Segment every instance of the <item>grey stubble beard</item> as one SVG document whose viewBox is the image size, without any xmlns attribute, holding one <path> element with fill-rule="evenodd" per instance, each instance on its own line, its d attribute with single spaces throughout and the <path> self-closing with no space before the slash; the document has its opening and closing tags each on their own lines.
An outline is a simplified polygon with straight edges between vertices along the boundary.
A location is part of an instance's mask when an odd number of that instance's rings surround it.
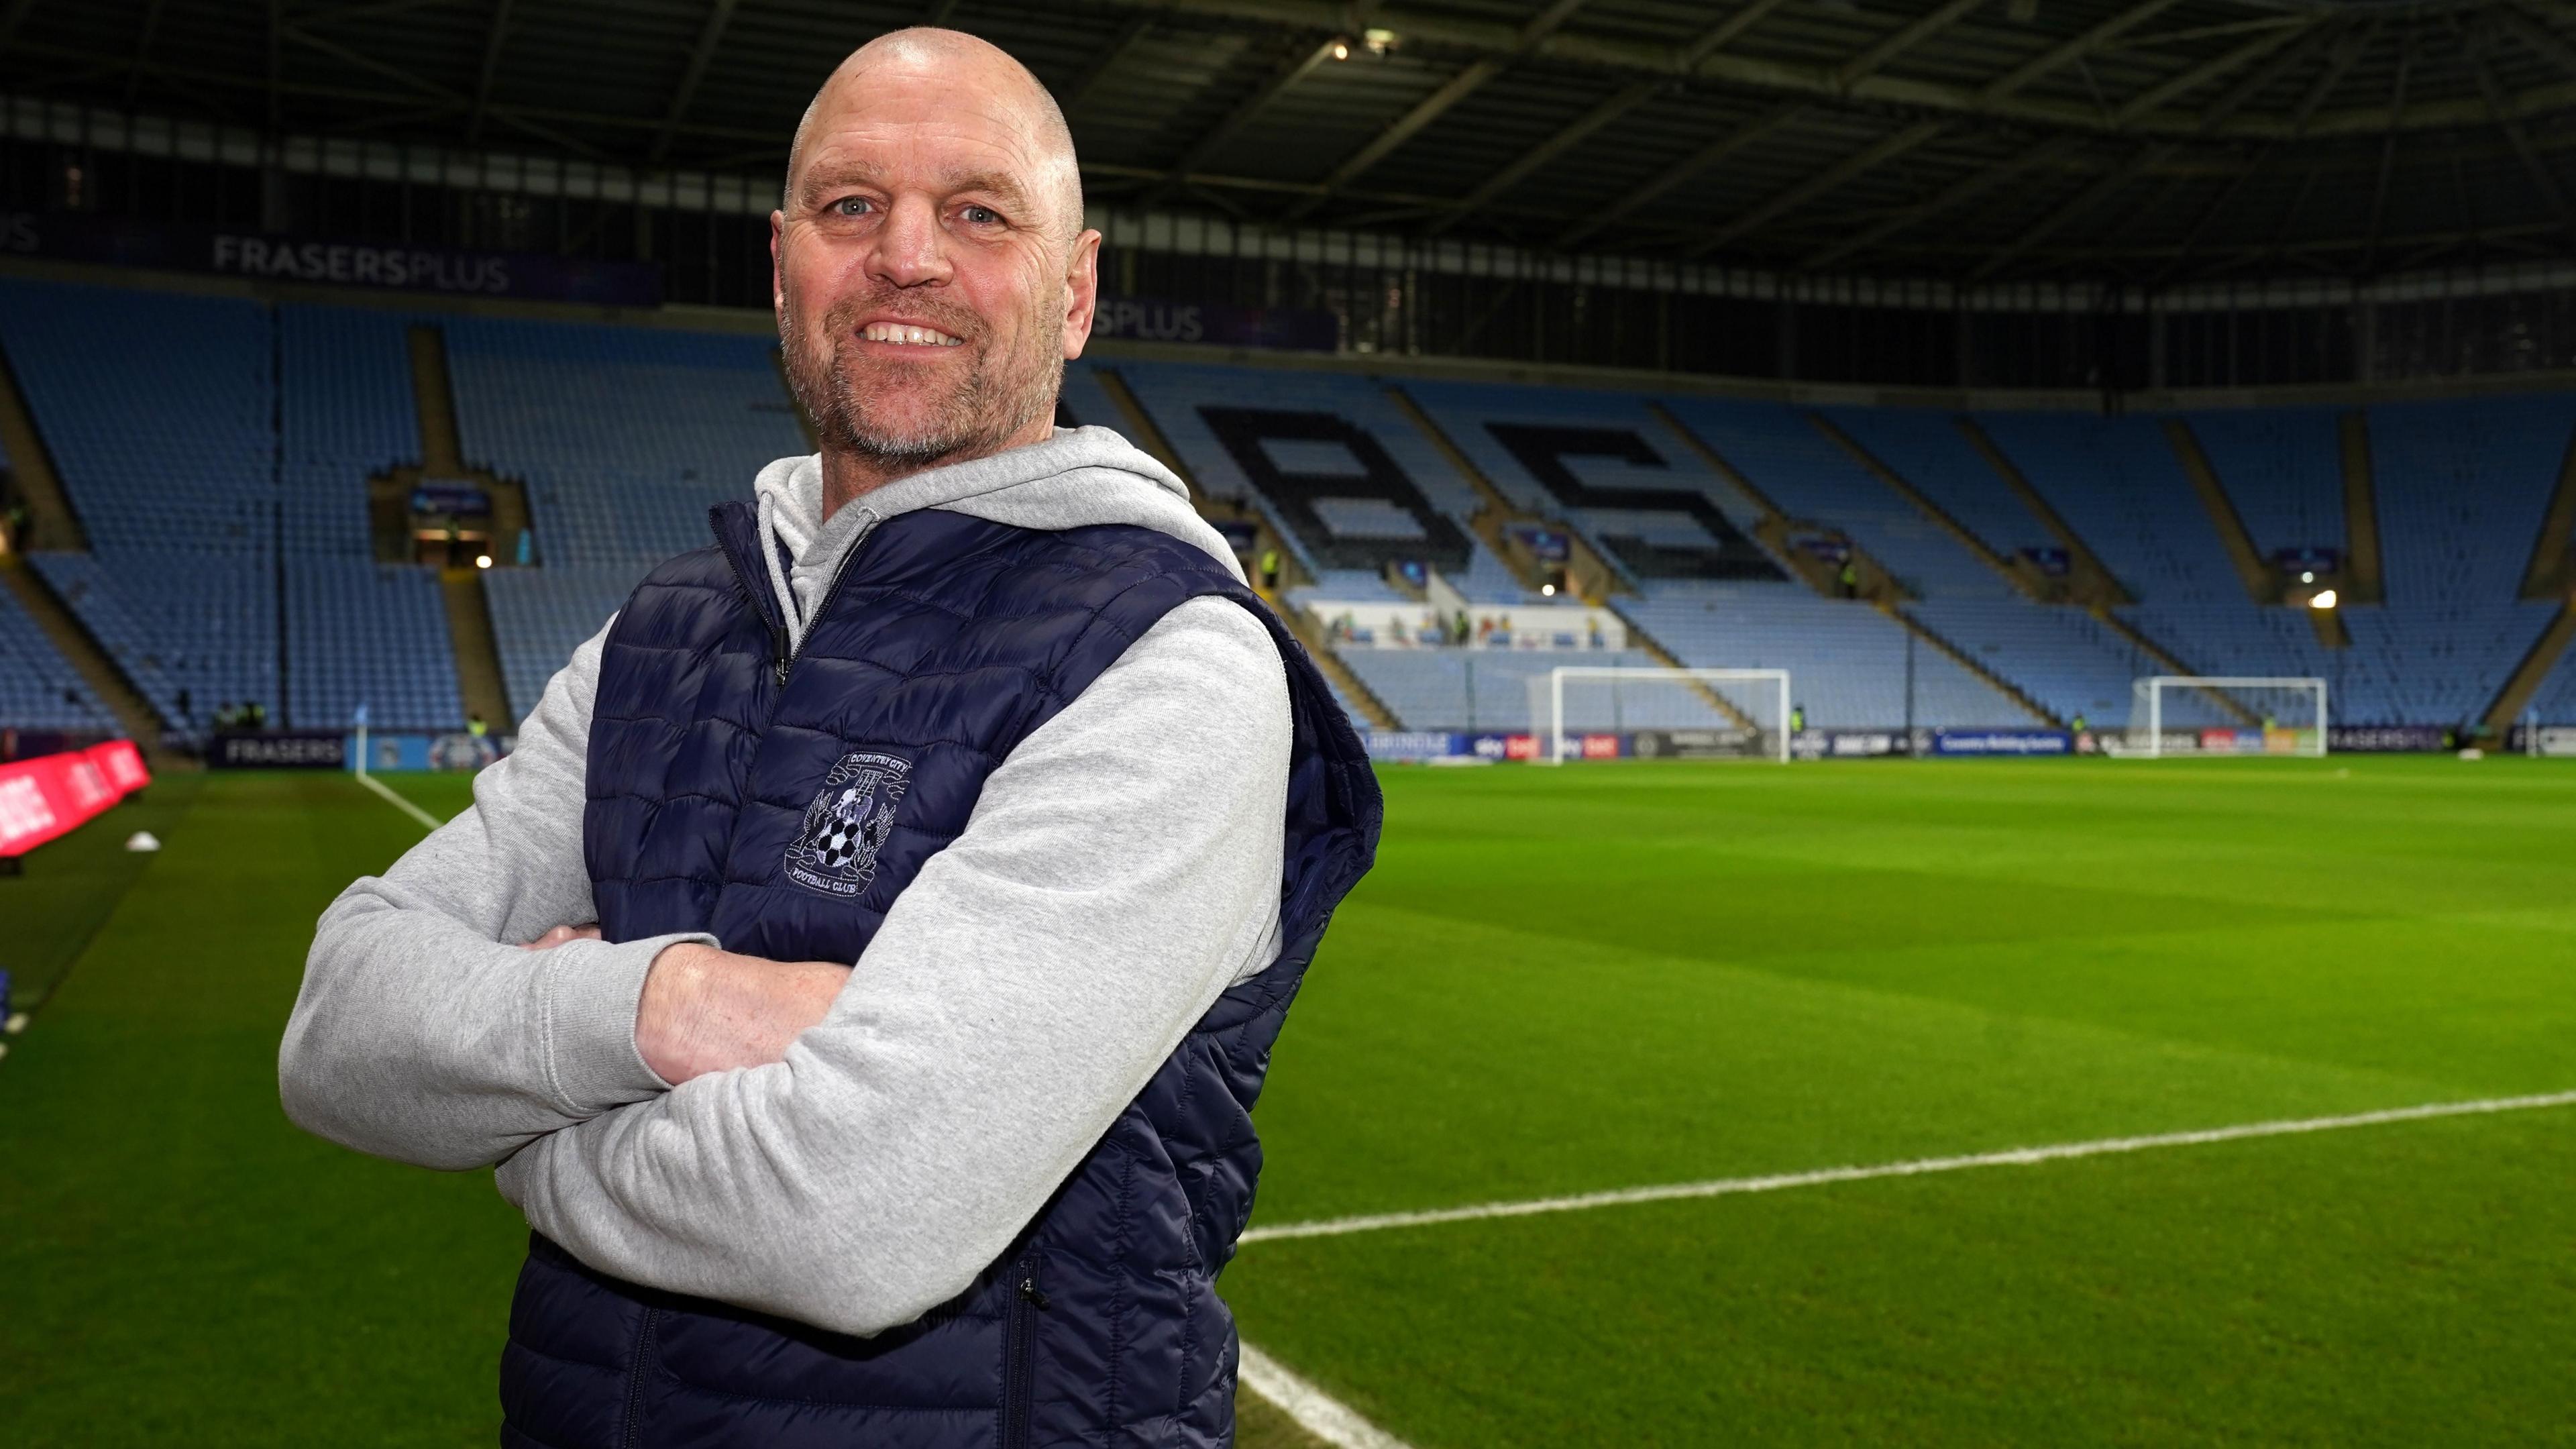
<svg viewBox="0 0 2576 1449">
<path fill-rule="evenodd" d="M 959 344 L 977 349 L 972 364 L 953 392 L 934 406 L 932 423 L 914 434 L 895 433 L 875 424 L 850 367 L 844 365 L 843 348 L 855 333 L 854 319 L 877 298 L 836 306 L 826 321 L 828 351 L 817 358 L 792 306 L 782 310 L 782 350 L 791 391 L 813 425 L 819 447 L 883 466 L 928 466 L 949 459 L 990 453 L 1052 407 L 1061 385 L 1063 360 L 1049 344 L 1061 333 L 1061 315 L 1043 317 L 1010 378 L 996 378 L 986 329 L 933 318 L 923 322 L 968 339 Z"/>
</svg>

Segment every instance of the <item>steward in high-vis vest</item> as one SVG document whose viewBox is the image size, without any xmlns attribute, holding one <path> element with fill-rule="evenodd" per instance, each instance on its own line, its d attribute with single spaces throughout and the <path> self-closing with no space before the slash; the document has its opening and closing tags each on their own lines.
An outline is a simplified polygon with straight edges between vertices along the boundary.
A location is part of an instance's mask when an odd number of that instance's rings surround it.
<svg viewBox="0 0 2576 1449">
<path fill-rule="evenodd" d="M 1237 1340 L 1215 1284 L 1249 1218 L 1261 1153 L 1249 1116 L 1287 1009 L 1335 906 L 1373 860 L 1379 793 L 1352 725 L 1172 474 L 1110 430 L 1051 426 L 1063 359 L 1080 354 L 1096 289 L 1068 137 L 1044 91 L 1000 51 L 949 31 L 889 35 L 843 62 L 800 127 L 775 240 L 783 353 L 822 450 L 763 468 L 752 499 L 715 508 L 707 545 L 661 564 L 556 678 L 466 812 L 325 912 L 280 1057 L 285 1107 L 307 1129 L 361 1150 L 450 1170 L 491 1164 L 533 1230 L 502 1352 L 503 1444 L 551 1449 L 701 1446 L 1223 1445 L 1231 1441 Z"/>
</svg>

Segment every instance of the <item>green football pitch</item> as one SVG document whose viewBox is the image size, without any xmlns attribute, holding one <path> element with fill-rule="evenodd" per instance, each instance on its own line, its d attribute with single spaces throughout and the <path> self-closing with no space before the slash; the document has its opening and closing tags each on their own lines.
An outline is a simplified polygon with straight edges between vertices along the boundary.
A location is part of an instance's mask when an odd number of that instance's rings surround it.
<svg viewBox="0 0 2576 1449">
<path fill-rule="evenodd" d="M 1390 771 L 1382 863 L 1344 907 L 1286 1032 L 1258 1116 L 1269 1154 L 1256 1228 L 1224 1280 L 1247 1341 L 1415 1447 L 1786 1444 L 2576 1444 L 2576 1105 L 2541 1105 L 1999 1165 L 1310 1236 L 1277 1233 L 1301 1224 L 2569 1092 L 2576 1087 L 2576 768 L 2514 759 L 2348 757 L 2324 761 L 1860 763 Z M 343 882 L 393 859 L 420 828 L 343 775 L 176 776 L 0 881 L 0 957 L 38 1011 L 0 1068 L 0 1441 L 21 1445 L 490 1443 L 493 1363 L 523 1232 L 482 1173 L 440 1175 L 369 1161 L 297 1134 L 276 1109 L 273 1055 L 315 914 Z M 391 783 L 437 815 L 463 807 L 463 781 L 425 776 Z M 139 827 L 167 842 L 158 856 L 117 849 Z M 1268 1420 L 1246 1449 L 1289 1442 Z"/>
</svg>

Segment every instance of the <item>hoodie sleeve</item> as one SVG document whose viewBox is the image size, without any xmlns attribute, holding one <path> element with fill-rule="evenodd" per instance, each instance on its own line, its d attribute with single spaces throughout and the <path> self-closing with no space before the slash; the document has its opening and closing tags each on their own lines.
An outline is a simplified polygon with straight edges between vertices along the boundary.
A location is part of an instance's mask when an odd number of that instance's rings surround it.
<svg viewBox="0 0 2576 1449">
<path fill-rule="evenodd" d="M 581 940 L 536 953 L 518 947 L 556 926 L 586 924 L 596 919 L 582 847 L 587 739 L 605 629 L 576 651 L 522 727 L 513 753 L 477 775 L 474 805 L 438 829 L 379 877 L 360 878 L 322 915 L 280 1051 L 280 1092 L 287 1115 L 305 1130 L 361 1151 L 435 1168 L 460 1169 L 491 1164 L 538 1136 L 667 1089 L 634 1046 L 634 1022 L 643 979 L 656 952 L 677 940 L 713 941 L 706 936 L 668 936 L 617 944 Z"/>
<path fill-rule="evenodd" d="M 964 1290 L 1044 1204 L 1222 991 L 1276 956 L 1291 721 L 1284 665 L 1264 626 L 1235 602 L 1203 598 L 1172 611 L 990 776 L 965 831 L 903 891 L 825 1020 L 799 1037 L 780 1064 L 711 1075 L 540 1139 L 503 1166 L 499 1185 L 535 1227 L 587 1263 L 618 1276 L 860 1335 L 904 1324 Z"/>
</svg>

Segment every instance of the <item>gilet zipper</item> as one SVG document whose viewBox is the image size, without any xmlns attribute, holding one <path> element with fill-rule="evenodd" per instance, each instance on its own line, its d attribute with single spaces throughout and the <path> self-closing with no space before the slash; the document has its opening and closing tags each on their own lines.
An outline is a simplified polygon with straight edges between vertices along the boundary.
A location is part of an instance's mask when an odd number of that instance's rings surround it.
<svg viewBox="0 0 2576 1449">
<path fill-rule="evenodd" d="M 648 1366 L 652 1355 L 660 1313 L 658 1308 L 648 1306 L 644 1309 L 638 1325 L 627 1376 L 624 1421 L 620 1441 L 622 1449 L 634 1449 L 639 1444 L 642 1430 L 642 1406 Z"/>
<path fill-rule="evenodd" d="M 811 624 L 824 617 L 837 599 L 864 546 L 869 542 L 882 520 L 871 512 L 866 515 L 868 519 L 841 559 L 808 622 L 806 637 L 790 645 L 788 629 L 783 622 L 769 623 L 764 612 L 763 620 L 770 638 L 775 682 L 783 690 L 795 660 L 800 657 L 812 632 Z M 754 572 L 719 533 L 719 544 L 739 582 L 755 599 L 770 587 L 767 570 Z M 783 616 L 791 601 L 772 600 Z M 760 547 L 775 547 L 773 541 L 763 537 L 757 541 Z"/>
<path fill-rule="evenodd" d="M 1036 1315 L 1051 1308 L 1051 1301 L 1039 1286 L 1038 1258 L 1032 1256 L 1015 1265 L 1006 1324 L 1000 1449 L 1028 1449 L 1032 1436 Z"/>
</svg>

